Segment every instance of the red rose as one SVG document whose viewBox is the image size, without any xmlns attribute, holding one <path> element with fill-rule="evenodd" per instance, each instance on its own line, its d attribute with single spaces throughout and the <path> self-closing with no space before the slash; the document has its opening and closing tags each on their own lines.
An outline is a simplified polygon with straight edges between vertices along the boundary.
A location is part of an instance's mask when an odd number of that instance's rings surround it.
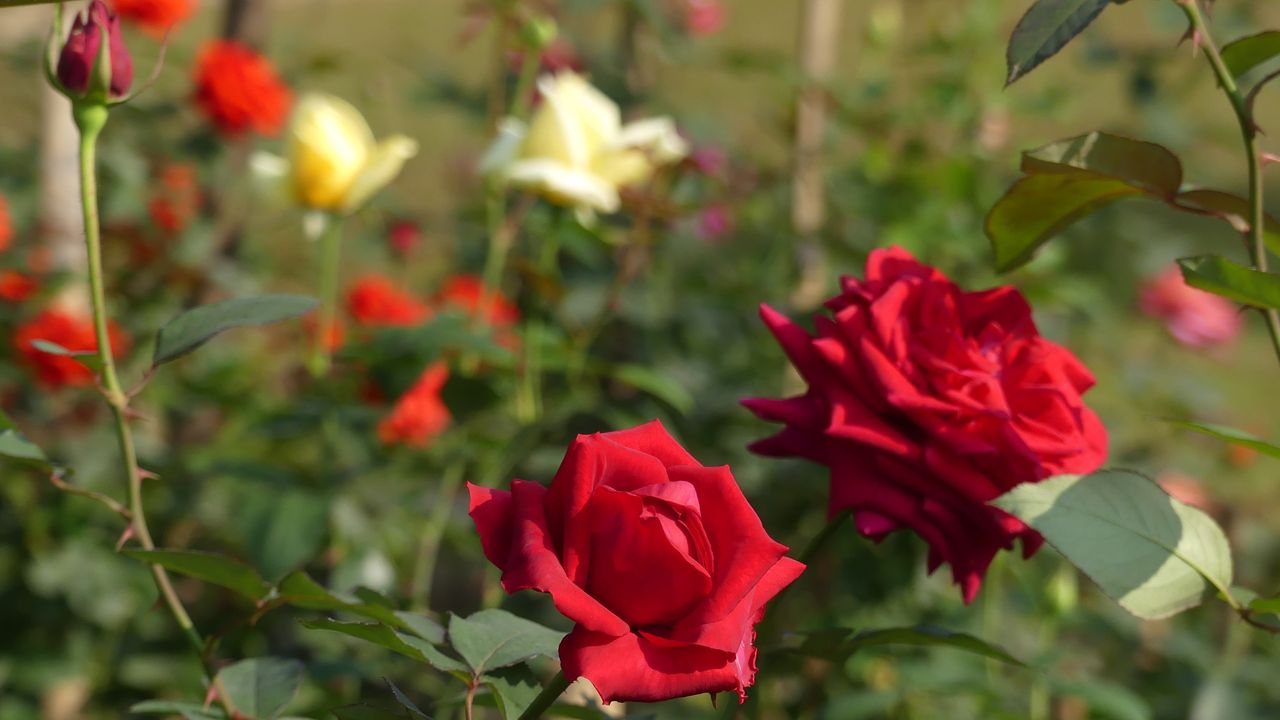
<svg viewBox="0 0 1280 720">
<path fill-rule="evenodd" d="M 372 327 L 387 326 L 414 326 L 430 318 L 431 312 L 427 306 L 407 293 L 401 290 L 390 280 L 381 276 L 371 275 L 360 279 L 349 288 L 347 299 L 349 312 L 359 325 Z"/>
<path fill-rule="evenodd" d="M 146 32 L 155 37 L 160 37 L 185 20 L 194 12 L 195 0 L 109 0 L 112 6 L 122 18 L 138 24 Z"/>
<path fill-rule="evenodd" d="M 443 362 L 436 362 L 429 366 L 410 389 L 398 400 L 390 415 L 379 424 L 377 429 L 380 440 L 386 445 L 402 444 L 420 448 L 425 447 L 450 424 L 452 416 L 439 394 L 449 377 L 448 368 Z"/>
<path fill-rule="evenodd" d="M 212 40 L 200 50 L 195 69 L 196 102 L 212 124 L 226 135 L 239 135 L 251 129 L 263 135 L 274 135 L 282 128 L 289 111 L 293 96 L 289 89 L 279 78 L 270 61 L 245 45 L 229 40 Z"/>
<path fill-rule="evenodd" d="M 721 0 L 686 0 L 685 13 L 685 28 L 691 35 L 704 36 L 714 34 L 722 29 L 727 19 L 727 10 Z"/>
<path fill-rule="evenodd" d="M 864 280 L 842 278 L 842 292 L 825 304 L 833 316 L 816 318 L 816 337 L 765 305 L 761 315 L 809 387 L 807 394 L 782 400 L 750 399 L 743 403 L 763 419 L 784 423 L 787 428 L 751 448 L 764 455 L 806 458 L 830 466 L 830 513 L 852 510 L 858 531 L 876 540 L 904 526 L 916 531 L 929 545 L 929 570 L 947 562 L 967 602 L 973 599 L 994 554 L 1021 537 L 1024 554 L 1031 555 L 1043 539 L 1017 519 L 985 504 L 1020 483 L 1037 482 L 1055 474 L 1091 472 L 1105 460 L 1107 435 L 1097 416 L 1083 404 L 1082 394 L 1095 383 L 1091 374 L 1068 350 L 1040 337 L 1023 295 L 1008 286 L 981 292 L 964 292 L 938 271 L 919 263 L 905 251 L 896 248 L 871 252 Z"/>
<path fill-rule="evenodd" d="M 34 341 L 39 340 L 50 342 L 74 352 L 92 352 L 98 348 L 92 321 L 87 318 L 76 317 L 57 310 L 43 310 L 16 330 L 14 344 L 24 361 L 35 370 L 38 381 L 46 388 L 53 389 L 68 386 L 83 386 L 93 382 L 94 376 L 91 370 L 73 358 L 44 352 L 33 345 Z M 128 337 L 112 322 L 108 329 L 109 341 L 114 355 L 118 356 L 126 352 L 130 344 Z"/>
<path fill-rule="evenodd" d="M 742 699 L 755 677 L 754 625 L 761 619 L 766 603 L 801 574 L 805 566 L 784 556 L 787 548 L 770 539 L 727 467 L 703 467 L 655 421 L 633 429 L 577 437 L 549 486 L 515 479 L 510 492 L 470 485 L 470 508 L 487 558 L 502 570 L 502 584 L 509 594 L 530 588 L 550 594 L 557 609 L 578 624 L 560 645 L 560 658 L 566 678 L 587 677 L 605 701 L 656 701 L 707 692 L 737 691 Z"/>
</svg>

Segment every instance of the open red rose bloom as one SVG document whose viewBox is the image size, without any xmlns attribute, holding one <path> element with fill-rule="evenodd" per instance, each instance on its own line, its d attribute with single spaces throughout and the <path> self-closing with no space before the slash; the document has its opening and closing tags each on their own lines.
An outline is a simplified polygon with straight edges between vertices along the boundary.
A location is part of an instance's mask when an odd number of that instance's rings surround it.
<svg viewBox="0 0 1280 720">
<path fill-rule="evenodd" d="M 706 692 L 736 691 L 742 699 L 755 677 L 754 625 L 762 618 L 765 604 L 802 572 L 805 566 L 784 556 L 788 548 L 770 539 L 727 467 L 703 467 L 655 421 L 632 429 L 577 437 L 549 487 L 515 479 L 510 492 L 470 485 L 471 509 L 487 558 L 502 570 L 502 585 L 510 594 L 527 588 L 549 593 L 557 609 L 578 624 L 560 645 L 560 658 L 566 678 L 587 677 L 605 701 L 656 701 Z"/>
<path fill-rule="evenodd" d="M 1016 518 L 985 504 L 1017 485 L 1065 473 L 1090 473 L 1106 459 L 1107 433 L 1095 413 L 1085 406 L 1081 395 L 1095 383 L 1091 374 L 1069 351 L 1041 337 L 1022 294 L 1010 286 L 979 292 L 964 292 L 940 272 L 916 261 L 909 253 L 897 248 L 871 252 L 864 280 L 844 277 L 840 294 L 825 303 L 832 316 L 816 317 L 816 337 L 765 305 L 761 315 L 809 387 L 805 395 L 784 399 L 749 399 L 743 403 L 763 419 L 786 424 L 784 431 L 751 446 L 763 455 L 806 458 L 830 467 L 830 513 L 852 511 L 859 532 L 876 540 L 904 526 L 918 533 L 929 545 L 929 570 L 948 563 L 967 603 L 972 600 L 994 555 L 1020 538 L 1025 556 L 1036 552 L 1043 538 Z"/>
</svg>

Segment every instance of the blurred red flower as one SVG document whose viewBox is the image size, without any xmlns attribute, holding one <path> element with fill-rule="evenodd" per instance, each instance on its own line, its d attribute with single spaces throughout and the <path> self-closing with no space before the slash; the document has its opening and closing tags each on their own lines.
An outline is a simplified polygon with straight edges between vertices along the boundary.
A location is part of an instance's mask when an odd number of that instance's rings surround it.
<svg viewBox="0 0 1280 720">
<path fill-rule="evenodd" d="M 1228 344 L 1237 337 L 1243 327 L 1243 319 L 1236 305 L 1221 297 L 1186 285 L 1178 266 L 1170 266 L 1148 281 L 1142 289 L 1140 297 L 1140 307 L 1144 313 L 1163 320 L 1170 334 L 1181 344 L 1195 348 L 1203 348 Z"/>
<path fill-rule="evenodd" d="M 685 7 L 685 27 L 689 34 L 703 36 L 713 34 L 721 30 L 725 25 L 727 18 L 727 9 L 721 0 L 686 0 Z"/>
<path fill-rule="evenodd" d="M 195 0 L 109 0 L 112 6 L 121 17 L 140 26 L 147 33 L 155 37 L 161 37 L 177 25 L 189 18 L 195 9 Z"/>
<path fill-rule="evenodd" d="M 195 168 L 188 164 L 168 164 L 159 171 L 159 182 L 148 202 L 148 208 L 152 221 L 165 232 L 172 235 L 177 234 L 186 229 L 199 210 L 201 195 L 197 180 Z"/>
<path fill-rule="evenodd" d="M 497 328 L 507 328 L 518 322 L 520 317 L 518 308 L 500 293 L 487 291 L 480 277 L 472 275 L 462 274 L 450 277 L 436 296 L 436 302 L 444 307 L 459 310 L 473 317 L 482 317 L 487 324 Z"/>
<path fill-rule="evenodd" d="M 0 301 L 19 303 L 26 301 L 39 289 L 39 283 L 33 276 L 14 270 L 0 271 Z"/>
<path fill-rule="evenodd" d="M 0 253 L 6 250 L 11 246 L 13 235 L 13 231 L 11 218 L 9 214 L 7 198 L 0 194 Z"/>
<path fill-rule="evenodd" d="M 227 135 L 238 135 L 250 130 L 266 135 L 274 135 L 281 129 L 287 117 L 292 100 L 292 93 L 280 79 L 270 61 L 249 47 L 231 40 L 213 40 L 205 44 L 198 57 L 195 69 L 196 102 L 209 120 L 218 130 Z"/>
<path fill-rule="evenodd" d="M 421 243 L 423 238 L 421 226 L 415 220 L 403 219 L 391 223 L 387 229 L 387 238 L 388 244 L 393 253 L 401 257 L 411 255 Z"/>
<path fill-rule="evenodd" d="M 398 400 L 391 413 L 378 426 L 377 430 L 380 441 L 388 445 L 404 445 L 421 448 L 429 445 L 432 440 L 448 427 L 452 419 L 449 410 L 439 395 L 449 376 L 448 368 L 445 363 L 437 361 L 426 368 L 414 385 Z"/>
<path fill-rule="evenodd" d="M 369 327 L 392 326 L 411 326 L 419 324 L 430 317 L 432 311 L 422 302 L 400 289 L 389 279 L 381 276 L 370 275 L 357 280 L 350 288 L 347 295 L 348 311 L 358 324 Z"/>
<path fill-rule="evenodd" d="M 345 342 L 345 328 L 339 320 L 335 319 L 330 325 L 324 339 L 324 345 L 326 350 L 331 353 L 337 352 Z M 319 322 L 313 314 L 303 318 L 303 326 L 305 331 L 310 338 L 314 339 L 319 331 Z"/>
<path fill-rule="evenodd" d="M 47 353 L 36 348 L 33 343 L 37 340 L 44 340 L 73 352 L 96 352 L 97 344 L 92 321 L 86 317 L 78 317 L 59 310 L 45 309 L 15 330 L 14 345 L 23 361 L 35 371 L 38 382 L 47 389 L 87 385 L 93 382 L 94 373 L 74 358 Z M 107 329 L 113 355 L 118 356 L 126 352 L 130 345 L 129 337 L 112 322 Z"/>
</svg>

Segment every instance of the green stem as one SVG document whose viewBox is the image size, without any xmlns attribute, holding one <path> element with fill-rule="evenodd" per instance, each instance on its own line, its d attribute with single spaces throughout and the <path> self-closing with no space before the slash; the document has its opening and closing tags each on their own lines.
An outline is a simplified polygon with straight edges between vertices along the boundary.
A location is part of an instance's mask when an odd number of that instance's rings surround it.
<svg viewBox="0 0 1280 720">
<path fill-rule="evenodd" d="M 89 287 L 98 361 L 101 367 L 102 391 L 111 410 L 128 491 L 128 506 L 132 531 L 143 549 L 153 551 L 156 547 L 148 526 L 142 499 L 142 476 L 128 419 L 129 396 L 123 391 L 119 381 L 110 342 L 103 277 L 102 248 L 97 199 L 96 168 L 96 143 L 109 113 L 105 106 L 86 103 L 74 105 L 73 115 L 80 134 L 79 174 L 87 257 Z M 177 594 L 165 569 L 157 564 L 150 564 L 150 571 L 163 600 L 202 663 L 211 683 L 216 676 L 206 654 L 206 645 Z"/>
<path fill-rule="evenodd" d="M 465 463 L 459 462 L 447 468 L 441 480 L 431 513 L 423 529 L 419 544 L 411 589 L 411 598 L 416 607 L 425 610 L 430 609 L 430 598 L 440 545 L 465 472 Z"/>
<path fill-rule="evenodd" d="M 336 322 L 341 255 L 342 224 L 338 216 L 329 214 L 326 218 L 324 231 L 320 239 L 320 305 L 317 328 L 314 339 L 312 355 L 309 364 L 313 377 L 320 378 L 328 374 L 332 363 L 331 356 L 330 335 Z"/>
<path fill-rule="evenodd" d="M 520 716 L 518 720 L 536 720 L 542 717 L 545 713 L 565 691 L 568 687 L 570 682 L 561 671 L 545 685 L 542 691 Z"/>
<path fill-rule="evenodd" d="M 1196 0 L 1174 0 L 1184 11 L 1218 81 L 1231 103 L 1238 122 L 1247 155 L 1249 179 L 1250 226 L 1247 247 L 1254 269 L 1263 272 L 1269 271 L 1265 235 L 1266 222 L 1262 159 L 1258 141 L 1258 129 L 1252 118 L 1247 98 L 1241 91 L 1211 35 L 1209 26 Z M 1280 360 L 1280 311 L 1269 309 L 1263 311 L 1275 356 Z"/>
</svg>

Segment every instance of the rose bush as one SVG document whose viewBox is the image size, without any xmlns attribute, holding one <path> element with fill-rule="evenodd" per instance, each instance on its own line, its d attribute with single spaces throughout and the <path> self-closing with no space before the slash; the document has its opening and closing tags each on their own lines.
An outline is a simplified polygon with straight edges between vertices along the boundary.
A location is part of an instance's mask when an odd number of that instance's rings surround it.
<svg viewBox="0 0 1280 720">
<path fill-rule="evenodd" d="M 814 336 L 766 305 L 760 314 L 808 386 L 806 394 L 781 400 L 754 398 L 743 403 L 761 418 L 787 425 L 781 432 L 752 446 L 761 455 L 807 458 L 830 467 L 830 513 L 852 511 L 859 533 L 877 540 L 904 526 L 918 533 L 929 545 L 929 570 L 948 563 L 966 601 L 972 600 L 995 553 L 1021 539 L 1024 555 L 1030 556 L 1043 542 L 1034 530 L 986 503 L 1021 483 L 1035 482 L 1059 473 L 1086 473 L 1098 468 L 1106 458 L 1107 434 L 1096 414 L 1083 403 L 1082 394 L 1095 384 L 1093 376 L 1068 350 L 1040 336 L 1022 293 L 1008 286 L 980 292 L 965 292 L 938 271 L 920 263 L 905 251 L 897 248 L 871 251 L 864 279 L 843 278 L 840 294 L 825 303 L 831 315 L 817 317 Z"/>
<path fill-rule="evenodd" d="M 765 604 L 801 574 L 805 566 L 784 556 L 788 548 L 770 539 L 727 467 L 703 467 L 657 421 L 627 430 L 577 437 L 548 488 L 526 480 L 514 480 L 510 492 L 470 485 L 470 508 L 487 558 L 503 571 L 502 585 L 510 594 L 527 588 L 549 593 L 558 610 L 577 624 L 559 647 L 566 678 L 586 677 L 604 700 L 654 701 L 706 692 L 736 691 L 742 700 L 756 673 L 755 625 L 763 616 Z"/>
</svg>

